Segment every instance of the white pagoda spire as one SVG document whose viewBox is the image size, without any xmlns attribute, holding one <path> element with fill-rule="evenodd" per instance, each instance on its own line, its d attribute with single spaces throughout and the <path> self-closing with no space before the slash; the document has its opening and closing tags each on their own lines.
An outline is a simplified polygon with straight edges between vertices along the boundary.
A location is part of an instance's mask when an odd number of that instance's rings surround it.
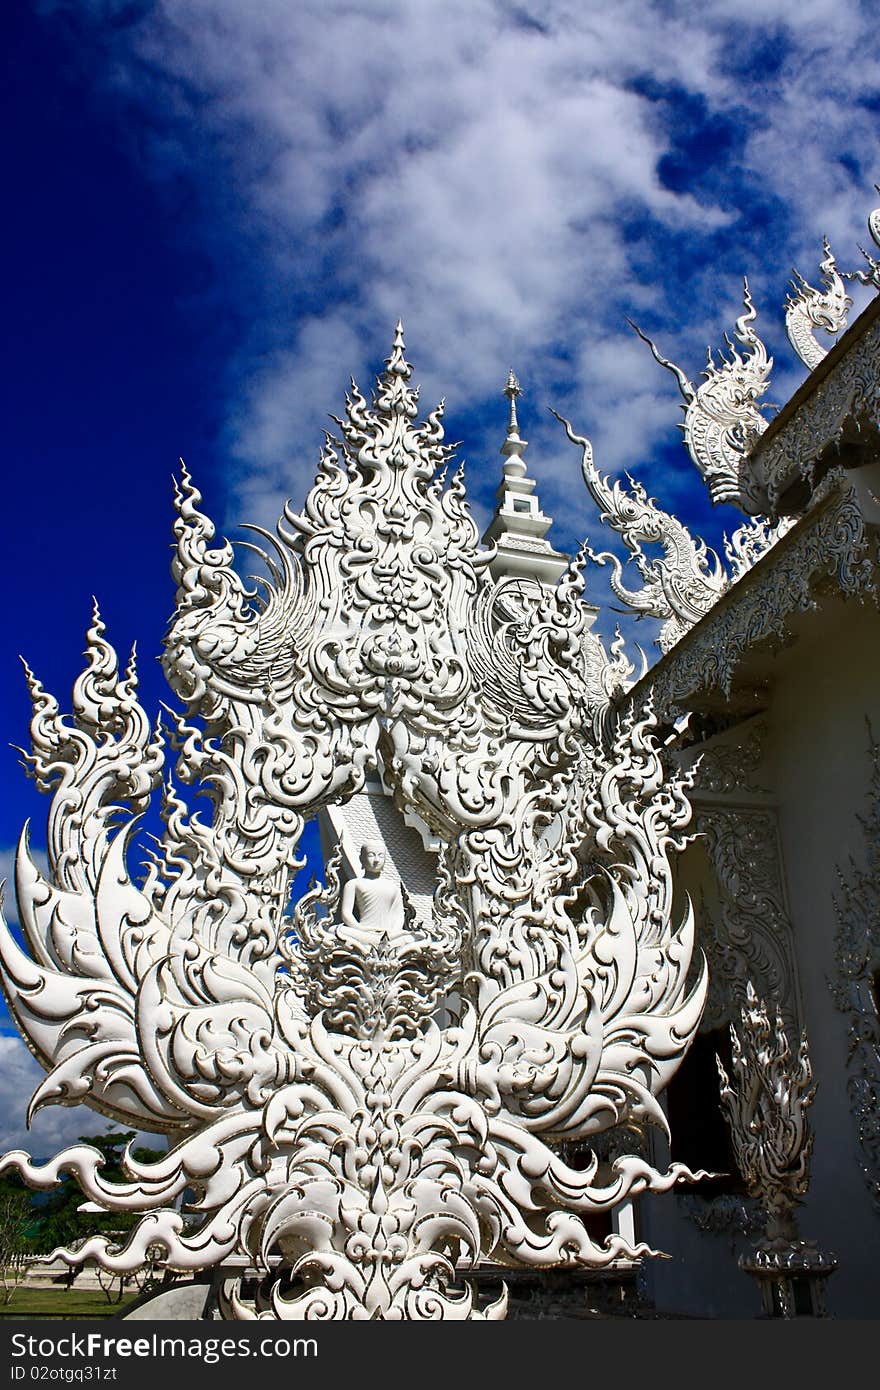
<svg viewBox="0 0 880 1390">
<path fill-rule="evenodd" d="M 529 443 L 520 436 L 516 408 L 517 399 L 523 392 L 512 369 L 503 392 L 509 402 L 509 417 L 506 437 L 500 451 L 505 457 L 502 482 L 496 492 L 497 504 L 494 516 L 483 537 L 484 543 L 496 543 L 497 553 L 490 566 L 490 571 L 495 579 L 507 576 L 535 579 L 544 584 L 555 585 L 569 562 L 569 556 L 555 550 L 545 536 L 553 520 L 542 511 L 536 492 L 536 481 L 528 477 L 527 468 L 522 456 Z"/>
</svg>

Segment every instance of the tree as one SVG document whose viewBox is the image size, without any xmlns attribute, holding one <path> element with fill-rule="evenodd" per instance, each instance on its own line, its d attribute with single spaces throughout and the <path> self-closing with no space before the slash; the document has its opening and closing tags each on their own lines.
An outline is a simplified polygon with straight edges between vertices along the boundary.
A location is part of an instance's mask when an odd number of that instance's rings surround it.
<svg viewBox="0 0 880 1390">
<path fill-rule="evenodd" d="M 27 1194 L 23 1191 L 8 1190 L 0 1194 L 0 1283 L 3 1289 L 2 1302 L 7 1306 L 25 1276 L 32 1247 L 31 1237 L 32 1215 L 31 1203 Z"/>
<path fill-rule="evenodd" d="M 83 1240 L 97 1232 L 116 1235 L 122 1240 L 137 1218 L 132 1214 L 106 1214 L 80 1210 L 84 1200 L 80 1187 L 67 1175 L 58 1187 L 45 1199 L 31 1204 L 38 1247 L 45 1253 L 60 1247 L 76 1248 Z M 136 1137 L 136 1131 L 111 1130 L 102 1134 L 78 1136 L 80 1141 L 98 1149 L 104 1157 L 104 1174 L 111 1180 L 123 1180 L 122 1159 L 124 1150 Z M 133 1153 L 139 1160 L 159 1156 L 162 1151 L 138 1147 Z M 79 1269 L 70 1265 L 67 1276 L 68 1288 L 72 1284 Z"/>
</svg>

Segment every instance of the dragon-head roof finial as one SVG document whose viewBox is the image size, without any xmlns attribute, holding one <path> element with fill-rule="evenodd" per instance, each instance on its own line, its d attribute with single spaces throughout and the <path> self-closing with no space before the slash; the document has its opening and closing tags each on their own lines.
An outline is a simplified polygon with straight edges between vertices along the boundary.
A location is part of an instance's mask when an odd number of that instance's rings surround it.
<svg viewBox="0 0 880 1390">
<path fill-rule="evenodd" d="M 696 387 L 681 368 L 661 354 L 652 340 L 629 319 L 630 326 L 648 344 L 656 361 L 675 375 L 684 403 L 684 441 L 692 459 L 707 486 L 712 504 L 731 503 L 749 511 L 754 510 L 747 502 L 747 483 L 742 466 L 749 449 L 768 424 L 757 405 L 769 385 L 769 376 L 773 363 L 753 326 L 757 314 L 747 281 L 744 277 L 743 301 L 745 312 L 736 319 L 733 339 L 749 351 L 740 354 L 729 335 L 724 335 L 729 354 L 720 351 L 717 362 L 710 346 L 702 383 Z"/>
<path fill-rule="evenodd" d="M 859 245 L 859 250 L 867 265 L 867 269 L 840 272 L 843 279 L 853 281 L 880 289 L 880 261 L 870 254 L 863 246 Z M 867 224 L 870 235 L 876 246 L 880 249 L 880 208 L 876 208 L 868 215 Z M 880 195 L 880 185 L 874 184 L 875 191 Z"/>
<path fill-rule="evenodd" d="M 797 269 L 793 267 L 792 293 L 785 300 L 785 319 L 787 336 L 802 362 L 812 371 L 827 354 L 828 349 L 815 338 L 814 332 L 817 328 L 828 334 L 836 335 L 845 329 L 852 300 L 847 294 L 827 237 L 823 236 L 823 255 L 819 268 L 823 289 L 814 289 Z"/>
</svg>

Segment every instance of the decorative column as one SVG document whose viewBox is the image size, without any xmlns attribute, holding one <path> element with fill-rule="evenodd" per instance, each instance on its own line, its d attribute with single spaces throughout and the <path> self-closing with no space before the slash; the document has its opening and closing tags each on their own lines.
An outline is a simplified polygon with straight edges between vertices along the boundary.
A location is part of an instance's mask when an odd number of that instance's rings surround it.
<svg viewBox="0 0 880 1390">
<path fill-rule="evenodd" d="M 736 1090 L 718 1058 L 723 1112 L 729 1124 L 736 1161 L 750 1193 L 767 1213 L 766 1235 L 738 1261 L 739 1267 L 758 1280 L 765 1316 L 788 1319 L 803 1315 L 826 1317 L 824 1285 L 838 1263 L 833 1255 L 821 1252 L 814 1241 L 804 1241 L 798 1236 L 795 1212 L 809 1185 L 808 1167 L 813 1143 L 805 1114 L 815 1095 L 805 1031 L 802 1035 L 796 1057 L 792 1055 L 779 1009 L 771 1025 L 767 1007 L 748 982 L 746 1004 L 741 1011 L 741 1033 L 731 1024 L 732 1062 Z"/>
</svg>

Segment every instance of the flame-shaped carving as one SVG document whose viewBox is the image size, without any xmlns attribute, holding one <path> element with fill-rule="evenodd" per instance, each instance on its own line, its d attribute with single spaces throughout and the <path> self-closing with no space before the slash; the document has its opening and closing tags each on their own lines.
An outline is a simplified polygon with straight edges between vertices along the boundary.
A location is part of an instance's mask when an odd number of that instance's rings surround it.
<svg viewBox="0 0 880 1390">
<path fill-rule="evenodd" d="M 616 598 L 639 617 L 653 617 L 662 623 L 656 643 L 665 655 L 695 623 L 705 616 L 723 595 L 792 528 L 793 520 L 785 517 L 774 525 L 757 515 L 724 540 L 729 570 L 725 570 L 718 556 L 698 537 L 694 537 L 678 518 L 660 508 L 640 484 L 628 474 L 629 488 L 602 475 L 595 466 L 591 441 L 575 433 L 567 420 L 552 411 L 565 427 L 569 440 L 582 450 L 582 472 L 588 490 L 599 511 L 601 521 L 621 536 L 642 582 L 642 588 L 633 591 L 623 583 L 623 566 L 619 558 L 610 552 L 596 553 L 587 545 L 583 553 L 597 565 L 611 565 L 610 586 Z M 642 547 L 659 546 L 660 554 L 648 555 Z"/>
<path fill-rule="evenodd" d="M 813 1143 L 805 1115 L 815 1096 L 806 1035 L 802 1034 L 796 1055 L 791 1052 L 782 1017 L 777 1008 L 774 1021 L 749 980 L 739 1030 L 731 1024 L 733 1083 L 718 1058 L 722 1104 L 729 1124 L 737 1165 L 751 1193 L 770 1215 L 769 1239 L 792 1239 L 795 1234 L 793 1219 L 795 1207 L 807 1191 L 809 1162 Z"/>
<path fill-rule="evenodd" d="M 724 551 L 731 583 L 735 583 L 746 573 L 780 540 L 796 525 L 796 517 L 783 517 L 773 524 L 766 517 L 756 516 L 736 529 L 729 538 L 724 532 Z"/>
<path fill-rule="evenodd" d="M 662 620 L 658 644 L 665 654 L 714 605 L 727 586 L 727 577 L 717 556 L 700 539 L 695 540 L 680 520 L 659 508 L 636 480 L 629 476 L 630 489 L 603 476 L 596 468 L 590 440 L 576 434 L 568 421 L 557 415 L 571 442 L 582 449 L 582 473 L 589 492 L 600 512 L 600 519 L 619 535 L 633 558 L 643 585 L 639 591 L 629 590 L 623 582 L 621 561 L 610 552 L 596 553 L 586 546 L 586 553 L 595 563 L 611 565 L 610 585 L 616 597 L 637 614 Z M 647 556 L 642 546 L 650 544 L 661 546 L 660 557 Z"/>
</svg>

